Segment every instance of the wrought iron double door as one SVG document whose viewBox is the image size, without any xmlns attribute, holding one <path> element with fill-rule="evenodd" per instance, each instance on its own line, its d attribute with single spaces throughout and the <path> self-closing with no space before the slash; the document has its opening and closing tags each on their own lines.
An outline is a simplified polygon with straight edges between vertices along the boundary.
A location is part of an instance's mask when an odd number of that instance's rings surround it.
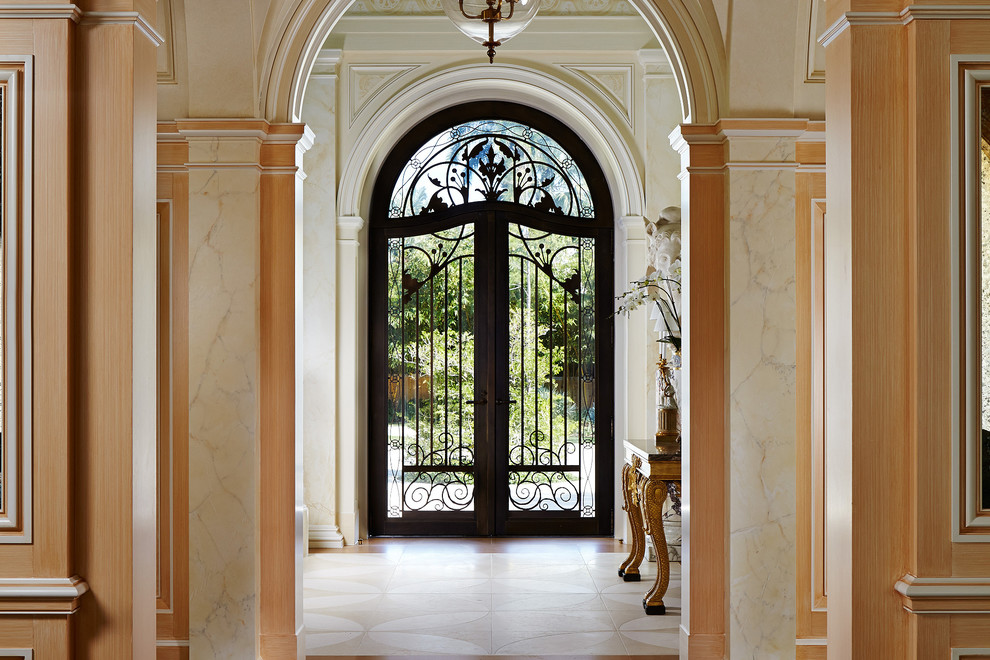
<svg viewBox="0 0 990 660">
<path fill-rule="evenodd" d="M 371 394 L 369 479 L 372 535 L 557 535 L 612 533 L 612 427 L 613 367 L 610 307 L 612 286 L 612 229 L 579 225 L 566 218 L 555 219 L 536 210 L 502 205 L 504 209 L 465 210 L 432 222 L 402 220 L 372 230 L 371 319 Z"/>
</svg>

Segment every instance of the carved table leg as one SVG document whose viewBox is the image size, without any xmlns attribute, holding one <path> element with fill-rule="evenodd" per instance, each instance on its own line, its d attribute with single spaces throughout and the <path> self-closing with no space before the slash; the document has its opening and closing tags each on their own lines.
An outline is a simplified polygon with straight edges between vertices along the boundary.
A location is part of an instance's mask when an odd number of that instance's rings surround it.
<svg viewBox="0 0 990 660">
<path fill-rule="evenodd" d="M 668 589 L 670 570 L 667 546 L 663 527 L 662 514 L 668 491 L 667 485 L 663 480 L 656 477 L 652 477 L 644 481 L 640 498 L 645 516 L 647 532 L 652 540 L 657 557 L 657 577 L 652 589 L 644 596 L 643 604 L 646 614 L 665 614 L 665 606 L 662 599 Z"/>
<path fill-rule="evenodd" d="M 624 503 L 623 509 L 627 512 L 632 547 L 629 556 L 619 567 L 618 574 L 625 581 L 640 581 L 639 567 L 644 557 L 645 549 L 645 539 L 642 513 L 640 508 L 638 486 L 637 482 L 638 470 L 642 460 L 634 455 L 632 465 L 628 464 L 624 465 L 622 471 L 622 488 Z"/>
</svg>

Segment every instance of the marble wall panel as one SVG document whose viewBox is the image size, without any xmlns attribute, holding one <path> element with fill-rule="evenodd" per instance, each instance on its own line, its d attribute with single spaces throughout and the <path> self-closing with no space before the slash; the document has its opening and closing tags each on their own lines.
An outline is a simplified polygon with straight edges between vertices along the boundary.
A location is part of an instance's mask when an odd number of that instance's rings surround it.
<svg viewBox="0 0 990 660">
<path fill-rule="evenodd" d="M 311 76 L 307 89 L 302 119 L 315 134 L 314 145 L 305 155 L 303 273 L 304 372 L 303 377 L 304 495 L 311 525 L 336 526 L 335 490 L 336 486 L 335 432 L 336 362 L 335 347 L 336 279 L 335 114 L 336 75 Z"/>
<path fill-rule="evenodd" d="M 796 496 L 795 439 L 796 412 L 794 170 L 785 169 L 744 169 L 730 171 L 730 590 L 730 646 L 732 659 L 794 658 Z M 777 159 L 788 149 L 776 144 L 765 160 Z"/>
<path fill-rule="evenodd" d="M 189 251 L 189 362 L 190 644 L 191 657 L 238 660 L 256 656 L 256 597 L 257 455 L 258 340 L 259 176 L 255 169 L 225 170 L 193 169 L 190 174 Z"/>
</svg>

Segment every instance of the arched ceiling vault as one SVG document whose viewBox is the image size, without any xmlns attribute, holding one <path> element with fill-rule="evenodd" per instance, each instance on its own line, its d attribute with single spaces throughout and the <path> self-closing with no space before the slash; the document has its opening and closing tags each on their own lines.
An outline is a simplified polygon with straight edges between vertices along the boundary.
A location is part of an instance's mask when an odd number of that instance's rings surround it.
<svg viewBox="0 0 990 660">
<path fill-rule="evenodd" d="M 669 57 L 680 93 L 684 122 L 707 124 L 718 120 L 726 104 L 726 62 L 725 49 L 716 13 L 711 0 L 630 0 L 651 27 Z M 272 0 L 261 36 L 259 76 L 259 114 L 272 121 L 299 121 L 307 79 L 322 45 L 337 21 L 346 11 L 352 0 Z"/>
</svg>

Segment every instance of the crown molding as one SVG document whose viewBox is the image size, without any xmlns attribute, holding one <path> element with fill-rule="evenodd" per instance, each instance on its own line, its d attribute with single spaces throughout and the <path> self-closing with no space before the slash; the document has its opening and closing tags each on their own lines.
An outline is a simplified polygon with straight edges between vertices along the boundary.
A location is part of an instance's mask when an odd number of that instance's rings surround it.
<svg viewBox="0 0 990 660">
<path fill-rule="evenodd" d="M 147 19 L 138 12 L 116 11 L 85 11 L 74 4 L 50 4 L 0 4 L 0 19 L 52 19 L 69 20 L 82 25 L 105 25 L 112 24 L 133 25 L 158 47 L 165 43 L 165 39 Z"/>
<path fill-rule="evenodd" d="M 826 47 L 850 26 L 906 25 L 916 20 L 990 20 L 990 7 L 966 5 L 911 5 L 898 12 L 880 11 L 847 12 L 834 22 L 819 38 L 819 43 Z"/>
<path fill-rule="evenodd" d="M 85 25 L 133 25 L 142 33 L 157 47 L 162 46 L 165 42 L 164 37 L 138 12 L 100 11 L 102 12 L 83 12 L 78 24 Z"/>
<path fill-rule="evenodd" d="M 49 4 L 8 4 L 0 5 L 0 19 L 67 19 L 79 23 L 84 13 L 76 4 L 63 4 L 51 3 Z"/>
</svg>

